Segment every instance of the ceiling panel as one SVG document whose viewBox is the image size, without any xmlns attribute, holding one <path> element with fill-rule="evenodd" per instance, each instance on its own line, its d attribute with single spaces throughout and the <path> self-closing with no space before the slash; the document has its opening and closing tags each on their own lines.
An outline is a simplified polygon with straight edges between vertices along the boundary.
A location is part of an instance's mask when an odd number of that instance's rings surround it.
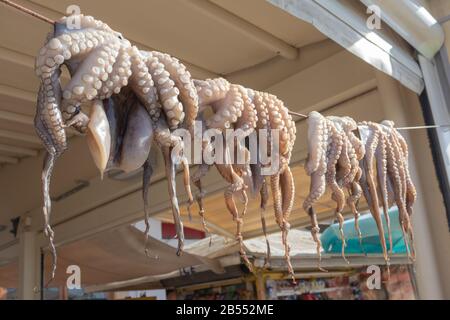
<svg viewBox="0 0 450 320">
<path fill-rule="evenodd" d="M 12 97 L 0 94 L 0 110 L 2 110 L 10 112 L 16 112 L 23 115 L 32 116 L 34 117 L 35 111 L 35 102 L 28 101 L 23 99 Z"/>
<path fill-rule="evenodd" d="M 213 2 L 236 15 L 264 30 L 270 33 L 276 37 L 296 47 L 300 47 L 326 39 L 326 37 L 310 24 L 302 21 L 297 18 L 274 6 L 265 0 L 210 0 Z"/>
</svg>

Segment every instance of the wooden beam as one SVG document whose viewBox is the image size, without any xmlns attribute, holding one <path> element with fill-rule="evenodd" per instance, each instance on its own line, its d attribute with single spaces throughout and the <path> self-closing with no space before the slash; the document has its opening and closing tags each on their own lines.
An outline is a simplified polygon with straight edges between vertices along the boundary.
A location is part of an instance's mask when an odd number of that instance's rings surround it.
<svg viewBox="0 0 450 320">
<path fill-rule="evenodd" d="M 184 64 L 191 74 L 195 77 L 204 79 L 209 78 L 213 78 L 220 77 L 223 75 L 220 75 L 212 71 L 206 69 L 200 66 L 194 64 L 182 59 L 179 60 Z M 127 39 L 142 50 L 154 51 L 158 51 L 158 50 L 147 45 L 141 42 L 131 39 L 127 37 Z"/>
<path fill-rule="evenodd" d="M 39 152 L 36 150 L 28 148 L 19 147 L 2 144 L 0 144 L 0 151 L 16 154 L 30 156 L 37 156 Z"/>
<path fill-rule="evenodd" d="M 37 233 L 33 231 L 24 230 L 19 233 L 19 274 L 18 295 L 21 300 L 34 300 L 39 298 L 39 292 L 35 289 L 40 287 L 39 279 L 40 269 L 40 253 L 39 248 L 37 245 Z"/>
<path fill-rule="evenodd" d="M 37 100 L 37 94 L 34 92 L 29 91 L 17 88 L 2 84 L 0 84 L 0 95 L 2 95 L 14 98 L 23 100 L 35 103 Z"/>
<path fill-rule="evenodd" d="M 0 111 L 0 119 L 28 125 L 33 125 L 34 121 L 33 117 L 17 113 L 1 110 Z"/>
<path fill-rule="evenodd" d="M 10 131 L 6 130 L 0 130 L 0 137 L 19 141 L 27 142 L 35 144 L 40 144 L 41 142 L 37 136 Z"/>
<path fill-rule="evenodd" d="M 9 48 L 0 46 L 0 60 L 4 60 L 10 63 L 17 64 L 31 69 L 34 70 L 35 66 L 35 57 Z M 63 68 L 62 71 L 61 78 L 64 79 L 70 79 L 70 77 L 66 69 Z"/>
<path fill-rule="evenodd" d="M 28 55 L 21 52 L 17 51 L 4 47 L 0 47 L 0 59 L 3 60 L 16 64 L 34 69 L 35 59 L 33 56 Z"/>
<path fill-rule="evenodd" d="M 63 16 L 67 15 L 65 12 L 61 12 L 51 7 L 40 4 L 33 1 L 27 1 L 27 7 L 32 9 L 41 12 L 51 19 L 58 20 Z M 220 76 L 216 73 L 194 64 L 180 58 L 181 61 L 194 76 L 200 78 L 212 78 Z M 157 48 L 153 48 L 141 42 L 131 38 L 126 35 L 124 36 L 132 43 L 136 45 L 143 50 L 158 50 Z M 24 63 L 29 63 L 29 60 L 26 55 L 22 55 L 18 58 L 14 56 L 14 50 L 13 52 L 5 53 L 9 59 L 16 60 L 22 64 L 25 65 Z M 30 67 L 34 68 L 34 56 L 32 62 Z M 63 77 L 68 77 L 67 73 L 63 72 Z M 1 48 L 4 49 L 9 50 L 11 49 L 5 48 Z M 1 53 L 0 56 L 1 59 Z"/>
<path fill-rule="evenodd" d="M 280 55 L 288 59 L 296 59 L 300 50 L 294 47 L 264 30 L 241 18 L 219 6 L 207 0 L 189 0 L 183 2 L 198 10 L 210 17 L 220 22 L 249 37 L 248 38 L 257 42 L 271 50 L 275 53 Z"/>
<path fill-rule="evenodd" d="M 0 163 L 7 163 L 12 164 L 16 164 L 20 161 L 16 158 L 7 156 L 1 156 L 0 154 Z"/>
</svg>

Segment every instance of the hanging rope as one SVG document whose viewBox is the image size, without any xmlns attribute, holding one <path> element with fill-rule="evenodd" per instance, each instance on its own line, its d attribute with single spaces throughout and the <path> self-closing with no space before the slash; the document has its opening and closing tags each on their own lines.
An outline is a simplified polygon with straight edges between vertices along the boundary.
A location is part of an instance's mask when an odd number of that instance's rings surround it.
<svg viewBox="0 0 450 320">
<path fill-rule="evenodd" d="M 30 15 L 43 21 L 50 24 L 54 24 L 56 22 L 55 21 L 40 14 L 34 11 L 24 7 L 11 1 L 7 0 L 0 0 L 0 2 L 5 4 L 18 10 Z"/>
</svg>

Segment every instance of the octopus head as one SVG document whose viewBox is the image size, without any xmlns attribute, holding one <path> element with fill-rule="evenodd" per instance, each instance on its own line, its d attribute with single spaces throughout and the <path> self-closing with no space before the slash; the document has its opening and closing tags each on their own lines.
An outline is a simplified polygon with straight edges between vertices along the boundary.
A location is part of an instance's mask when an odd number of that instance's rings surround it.
<svg viewBox="0 0 450 320">
<path fill-rule="evenodd" d="M 108 98 L 115 92 L 119 91 L 130 75 L 128 70 L 120 69 L 121 77 L 110 79 L 115 61 L 119 59 L 126 60 L 127 56 L 126 50 L 132 45 L 119 33 L 114 31 L 106 24 L 90 16 L 78 15 L 73 15 L 69 17 L 64 17 L 55 23 L 54 30 L 47 38 L 36 59 L 35 70 L 41 82 L 40 90 L 35 121 L 36 128 L 48 152 L 63 151 L 66 147 L 66 137 L 63 128 L 71 126 L 84 134 L 88 128 L 89 118 L 81 112 L 81 105 L 91 106 L 95 101 Z M 72 78 L 63 90 L 59 78 L 62 65 L 66 65 Z M 124 66 L 128 65 L 128 61 L 122 62 Z"/>
</svg>

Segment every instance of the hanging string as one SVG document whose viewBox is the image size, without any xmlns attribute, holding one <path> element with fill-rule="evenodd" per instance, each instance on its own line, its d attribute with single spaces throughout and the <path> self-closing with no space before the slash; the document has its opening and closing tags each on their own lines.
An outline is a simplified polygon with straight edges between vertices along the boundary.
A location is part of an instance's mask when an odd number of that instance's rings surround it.
<svg viewBox="0 0 450 320">
<path fill-rule="evenodd" d="M 446 127 L 450 127 L 450 124 L 445 124 L 443 125 L 429 125 L 417 126 L 401 127 L 397 127 L 394 129 L 399 130 L 411 130 L 428 129 L 441 128 Z M 299 113 L 291 111 L 287 112 L 291 115 L 299 117 L 306 119 L 310 117 L 309 116 Z"/>
<path fill-rule="evenodd" d="M 288 111 L 289 114 L 292 115 L 306 119 L 310 117 L 304 114 L 299 113 L 292 111 Z"/>
<path fill-rule="evenodd" d="M 450 127 L 450 124 L 446 124 L 444 125 L 429 125 L 419 126 L 407 127 L 403 127 L 395 128 L 398 130 L 408 130 L 425 129 L 432 129 L 437 128 Z"/>
<path fill-rule="evenodd" d="M 43 21 L 50 24 L 54 24 L 56 22 L 55 21 L 38 13 L 34 11 L 24 7 L 11 1 L 7 0 L 0 0 L 0 2 L 5 4 L 25 13 L 30 15 Z"/>
</svg>

